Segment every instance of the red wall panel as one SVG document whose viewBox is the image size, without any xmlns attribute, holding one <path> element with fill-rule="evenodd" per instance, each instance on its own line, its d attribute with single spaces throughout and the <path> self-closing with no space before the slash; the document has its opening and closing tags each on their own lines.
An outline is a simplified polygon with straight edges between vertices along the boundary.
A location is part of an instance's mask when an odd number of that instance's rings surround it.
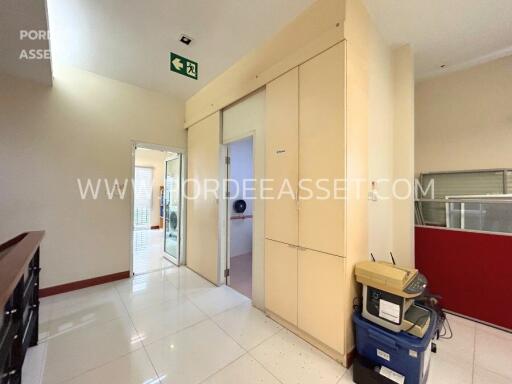
<svg viewBox="0 0 512 384">
<path fill-rule="evenodd" d="M 422 227 L 415 227 L 415 260 L 416 266 L 428 279 L 431 292 L 442 296 L 441 304 L 445 308 L 461 314 L 506 328 L 512 329 L 512 236 L 481 233 Z"/>
</svg>

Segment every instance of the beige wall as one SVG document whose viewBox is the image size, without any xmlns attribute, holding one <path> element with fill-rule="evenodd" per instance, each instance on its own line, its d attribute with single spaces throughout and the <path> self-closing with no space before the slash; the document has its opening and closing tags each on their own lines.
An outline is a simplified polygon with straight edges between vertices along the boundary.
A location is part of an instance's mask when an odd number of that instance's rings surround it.
<svg viewBox="0 0 512 384">
<path fill-rule="evenodd" d="M 436 171 L 463 170 L 512 167 L 512 56 L 467 69 L 417 83 L 415 100 L 416 116 L 416 173 Z"/>
<path fill-rule="evenodd" d="M 151 226 L 160 226 L 160 187 L 164 186 L 165 168 L 165 161 L 168 156 L 168 153 L 155 150 L 141 149 L 137 149 L 135 156 L 135 165 L 142 167 L 149 167 L 153 169 L 152 197 L 151 218 Z"/>
<path fill-rule="evenodd" d="M 108 79 L 80 70 L 56 67 L 54 84 L 52 88 L 6 76 L 0 76 L 0 128 L 1 132 L 0 151 L 0 243 L 23 231 L 44 229 L 48 232 L 42 246 L 42 286 L 47 287 L 83 279 L 130 270 L 130 188 L 124 200 L 117 197 L 109 201 L 103 188 L 97 200 L 81 200 L 76 179 L 118 178 L 122 180 L 131 178 L 132 140 L 178 147 L 186 147 L 186 133 L 183 129 L 184 105 L 164 95 Z"/>
<path fill-rule="evenodd" d="M 414 176 L 414 71 L 413 56 L 410 45 L 396 48 L 390 47 L 373 27 L 368 28 L 368 112 L 368 145 L 368 176 L 371 191 L 371 182 L 375 183 L 374 191 L 377 198 L 368 200 L 368 251 L 373 253 L 376 258 L 389 260 L 389 251 L 393 252 L 397 262 L 403 265 L 414 265 L 413 244 L 413 222 L 414 204 L 411 196 L 404 200 L 393 197 L 393 185 L 397 179 L 405 179 L 412 183 Z M 395 183 L 400 196 L 405 195 L 404 183 Z"/>
<path fill-rule="evenodd" d="M 393 154 L 394 158 L 393 175 L 394 179 L 393 220 L 393 253 L 398 264 L 406 266 L 414 266 L 414 195 L 413 191 L 414 181 L 414 70 L 413 52 L 410 46 L 404 46 L 394 50 L 393 55 L 394 110 Z"/>
<path fill-rule="evenodd" d="M 317 0 L 313 4 L 264 44 L 255 49 L 238 61 L 186 101 L 186 122 L 185 127 L 189 127 L 207 116 L 232 104 L 249 94 L 257 90 L 282 74 L 329 48 L 343 39 L 343 25 L 345 9 L 345 0 Z"/>
<path fill-rule="evenodd" d="M 363 178 L 369 181 L 356 192 L 348 190 L 347 217 L 347 252 L 346 267 L 350 274 L 356 262 L 368 259 L 371 251 L 377 259 L 389 260 L 389 252 L 393 251 L 398 263 L 409 265 L 413 263 L 413 225 L 408 220 L 413 214 L 413 204 L 397 202 L 393 197 L 392 184 L 397 177 L 413 178 L 413 142 L 414 122 L 412 117 L 414 101 L 413 96 L 414 85 L 412 80 L 414 74 L 411 48 L 407 46 L 396 48 L 392 47 L 384 40 L 370 19 L 362 3 L 358 0 L 347 0 L 345 31 L 347 39 L 347 114 L 348 165 L 347 180 Z M 352 346 L 353 338 L 350 329 L 351 319 L 347 317 L 347 347 Z M 375 190 L 378 199 L 367 199 L 367 192 L 371 192 L 371 182 L 376 181 Z M 358 285 L 348 279 L 350 294 L 355 296 Z M 352 304 L 348 303 L 346 313 L 352 313 Z M 353 194 L 361 194 L 359 201 Z M 367 222 L 361 218 L 366 212 Z M 362 140 L 368 141 L 365 146 Z"/>
<path fill-rule="evenodd" d="M 393 179 L 393 136 L 394 124 L 393 119 L 394 115 L 393 90 L 393 71 L 392 50 L 373 28 L 370 32 L 369 45 L 370 54 L 372 58 L 369 62 L 368 74 L 369 78 L 369 92 L 368 96 L 369 110 L 373 111 L 368 117 L 368 177 L 370 182 L 375 181 L 375 190 L 381 197 L 390 196 L 390 183 L 385 181 Z M 373 201 L 368 201 L 368 248 L 377 258 L 385 258 L 393 246 L 392 242 L 393 228 L 391 222 L 393 214 L 393 200 L 384 198 Z"/>
</svg>

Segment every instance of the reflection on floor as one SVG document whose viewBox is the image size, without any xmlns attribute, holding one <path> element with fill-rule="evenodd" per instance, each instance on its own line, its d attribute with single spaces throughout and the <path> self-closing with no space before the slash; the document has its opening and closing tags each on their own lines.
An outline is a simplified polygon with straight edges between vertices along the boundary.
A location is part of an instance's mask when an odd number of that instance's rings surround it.
<svg viewBox="0 0 512 384">
<path fill-rule="evenodd" d="M 234 257 L 231 257 L 230 264 L 230 286 L 247 297 L 252 299 L 252 253 L 246 253 L 248 254 L 238 255 Z"/>
<path fill-rule="evenodd" d="M 165 245 L 165 250 L 167 254 L 172 255 L 173 255 L 175 258 L 178 253 L 178 248 L 177 235 L 176 231 L 170 231 L 166 234 Z"/>
<path fill-rule="evenodd" d="M 164 234 L 163 230 L 135 230 L 133 233 L 133 270 L 135 274 L 141 274 L 168 268 L 172 266 L 171 262 L 164 258 Z"/>
<path fill-rule="evenodd" d="M 226 286 L 216 287 L 186 268 L 173 267 L 162 271 L 138 276 L 134 278 L 42 299 L 40 309 L 40 345 L 29 349 L 23 370 L 23 384 L 109 384 L 113 383 L 246 384 L 339 384 L 352 382 L 351 370 L 346 369 L 304 341 L 271 320 L 252 306 L 249 299 Z M 510 357 L 512 353 L 512 334 L 449 315 L 454 334 L 452 339 L 438 341 L 438 353 L 432 355 L 428 384 L 511 384 Z"/>
</svg>

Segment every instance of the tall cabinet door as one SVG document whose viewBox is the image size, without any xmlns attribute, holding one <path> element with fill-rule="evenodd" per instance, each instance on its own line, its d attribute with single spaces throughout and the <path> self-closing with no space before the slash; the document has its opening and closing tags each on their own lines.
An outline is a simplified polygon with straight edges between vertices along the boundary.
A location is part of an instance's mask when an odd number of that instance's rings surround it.
<svg viewBox="0 0 512 384">
<path fill-rule="evenodd" d="M 266 130 L 265 137 L 266 153 L 265 178 L 272 180 L 268 186 L 273 188 L 269 194 L 272 199 L 265 200 L 265 237 L 271 239 L 296 245 L 298 241 L 298 222 L 297 201 L 292 195 L 296 196 L 298 180 L 298 69 L 297 67 L 268 84 L 266 90 Z"/>
<path fill-rule="evenodd" d="M 344 297 L 344 258 L 301 248 L 298 252 L 298 327 L 328 346 L 340 353 L 344 353 L 343 344 L 344 344 L 343 323 L 345 318 L 343 309 Z"/>
<path fill-rule="evenodd" d="M 266 309 L 272 312 L 293 325 L 297 325 L 297 247 L 282 243 L 270 240 L 266 240 L 265 261 L 265 303 Z"/>
<path fill-rule="evenodd" d="M 324 199 L 315 198 L 307 199 L 307 193 L 302 194 L 299 207 L 299 246 L 341 256 L 344 256 L 344 197 L 341 190 L 336 197 L 334 193 L 334 183 L 340 189 L 344 188 L 342 181 L 345 177 L 345 43 L 342 42 L 308 61 L 299 67 L 299 111 L 300 116 L 299 137 L 299 176 L 304 186 L 311 189 L 315 197 L 329 197 Z M 321 188 L 328 188 L 331 192 L 329 196 Z"/>
<path fill-rule="evenodd" d="M 218 270 L 218 224 L 219 218 L 218 203 L 213 193 L 206 193 L 203 197 L 200 185 L 207 179 L 219 179 L 220 129 L 220 114 L 216 113 L 188 128 L 188 176 L 190 180 L 196 180 L 200 183 L 187 183 L 187 196 L 200 196 L 196 199 L 187 199 L 187 266 L 216 285 L 219 281 Z"/>
</svg>

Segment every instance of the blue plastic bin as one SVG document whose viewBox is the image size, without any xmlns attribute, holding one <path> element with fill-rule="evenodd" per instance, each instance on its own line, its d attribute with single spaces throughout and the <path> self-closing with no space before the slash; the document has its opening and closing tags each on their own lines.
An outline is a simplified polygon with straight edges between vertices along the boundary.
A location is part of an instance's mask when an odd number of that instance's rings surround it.
<svg viewBox="0 0 512 384">
<path fill-rule="evenodd" d="M 404 376 L 405 376 L 405 384 L 423 384 L 427 381 L 430 362 L 431 350 L 431 342 L 435 336 L 437 321 L 437 316 L 435 312 L 431 311 L 431 319 L 429 327 L 423 338 L 416 337 L 405 332 L 395 333 L 365 319 L 358 313 L 354 313 L 353 318 L 356 331 L 356 344 L 358 353 L 378 365 L 382 365 Z"/>
</svg>

